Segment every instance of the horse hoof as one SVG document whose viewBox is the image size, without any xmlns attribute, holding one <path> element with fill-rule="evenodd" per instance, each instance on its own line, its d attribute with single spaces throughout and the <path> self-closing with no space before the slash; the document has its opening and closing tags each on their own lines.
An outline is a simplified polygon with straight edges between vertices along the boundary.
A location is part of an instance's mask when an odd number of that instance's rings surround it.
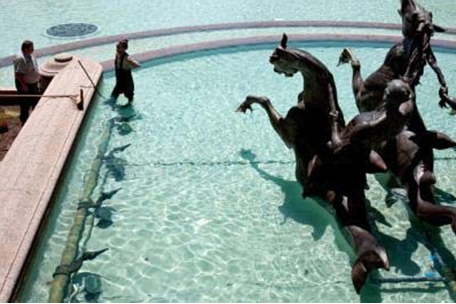
<svg viewBox="0 0 456 304">
<path fill-rule="evenodd" d="M 337 66 L 339 66 L 343 64 L 346 64 L 350 62 L 349 57 L 349 51 L 346 47 L 342 52 L 339 58 L 339 61 Z"/>
<path fill-rule="evenodd" d="M 370 272 L 376 269 L 384 269 L 389 270 L 389 263 L 387 255 L 385 249 L 381 247 L 378 247 L 373 250 L 368 251 L 360 255 L 357 259 L 352 269 L 352 273 L 351 274 L 352 278 L 352 282 L 357 293 L 359 294 L 367 279 Z"/>
</svg>

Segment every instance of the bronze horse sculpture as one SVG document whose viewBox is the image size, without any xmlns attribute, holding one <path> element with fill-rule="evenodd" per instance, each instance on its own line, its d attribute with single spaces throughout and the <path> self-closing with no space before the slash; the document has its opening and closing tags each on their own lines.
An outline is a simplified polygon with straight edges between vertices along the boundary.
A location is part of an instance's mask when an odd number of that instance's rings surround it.
<svg viewBox="0 0 456 304">
<path fill-rule="evenodd" d="M 403 41 L 390 49 L 382 66 L 364 81 L 361 75 L 361 64 L 350 49 L 344 49 L 338 63 L 350 63 L 353 70 L 353 91 L 359 112 L 347 125 L 337 100 L 337 92 L 333 76 L 326 66 L 308 52 L 288 48 L 286 34 L 269 59 L 275 72 L 290 77 L 300 72 L 304 79 L 304 89 L 298 96 L 298 103 L 290 109 L 285 117 L 280 115 L 267 97 L 248 96 L 236 111 L 244 113 L 257 103 L 265 110 L 273 128 L 288 147 L 294 151 L 296 162 L 295 176 L 303 188 L 302 197 L 318 197 L 332 211 L 351 241 L 356 253 L 351 275 L 353 284 L 358 293 L 362 289 L 371 271 L 382 268 L 389 269 L 389 261 L 386 251 L 373 236 L 367 219 L 365 190 L 367 185 L 366 174 L 389 171 L 400 181 L 407 191 L 410 207 L 417 217 L 430 224 L 438 226 L 450 225 L 456 234 L 456 208 L 438 205 L 435 200 L 434 191 L 435 178 L 433 172 L 434 158 L 432 149 L 446 149 L 456 147 L 456 142 L 441 132 L 428 130 L 417 108 L 415 90 L 428 63 L 437 75 L 440 85 L 439 94 L 441 107 L 449 106 L 456 111 L 456 101 L 448 97 L 448 88 L 431 47 L 430 41 L 433 34 L 445 30 L 432 22 L 432 15 L 413 0 L 402 0 L 399 12 L 402 18 Z"/>
<path fill-rule="evenodd" d="M 439 105 L 443 107 L 449 106 L 456 110 L 456 102 L 447 96 L 448 90 L 444 76 L 439 66 L 431 47 L 430 41 L 435 32 L 445 32 L 445 29 L 432 23 L 432 13 L 427 11 L 421 6 L 413 0 L 402 0 L 401 5 L 401 9 L 398 11 L 402 19 L 402 23 L 403 41 L 393 46 L 388 53 L 382 66 L 365 80 L 363 80 L 360 70 L 361 66 L 359 61 L 350 49 L 344 49 L 340 57 L 339 64 L 346 63 L 351 63 L 353 70 L 353 89 L 359 111 L 373 110 L 380 103 L 383 90 L 388 82 L 394 79 L 403 78 L 413 89 L 419 84 L 420 78 L 423 74 L 426 64 L 429 64 L 436 74 L 440 84 L 439 94 L 441 98 Z"/>
<path fill-rule="evenodd" d="M 360 112 L 366 112 L 375 110 L 381 105 L 383 93 L 388 83 L 393 80 L 403 78 L 407 70 L 407 58 L 402 44 L 395 44 L 389 51 L 386 56 L 383 64 L 374 72 L 364 80 L 361 74 L 361 63 L 355 56 L 352 50 L 348 49 L 344 49 L 340 57 L 339 64 L 346 63 L 350 63 L 353 71 L 352 82 L 352 87 L 356 102 L 357 107 Z M 415 111 L 408 124 L 408 128 L 419 136 L 421 149 L 427 153 L 423 156 L 425 160 L 426 173 L 422 179 L 423 181 L 431 184 L 436 182 L 433 173 L 433 155 L 432 148 L 441 150 L 456 147 L 456 142 L 442 132 L 427 129 L 417 107 L 415 105 Z M 415 92 L 415 86 L 412 82 L 411 87 Z"/>
<path fill-rule="evenodd" d="M 359 114 L 345 126 L 343 114 L 338 104 L 336 88 L 332 74 L 323 63 L 307 52 L 288 48 L 285 34 L 280 44 L 275 50 L 270 59 L 275 72 L 290 77 L 300 71 L 304 79 L 304 90 L 298 95 L 298 104 L 290 109 L 284 118 L 275 109 L 269 99 L 265 97 L 249 96 L 238 108 L 237 112 L 246 112 L 254 104 L 258 104 L 265 110 L 274 129 L 289 148 L 294 150 L 296 161 L 296 178 L 304 188 L 303 196 L 315 196 L 327 202 L 327 207 L 334 211 L 339 222 L 348 234 L 353 243 L 357 256 L 352 269 L 352 281 L 357 292 L 361 290 L 370 272 L 380 268 L 389 269 L 389 263 L 386 251 L 377 241 L 371 233 L 366 215 L 365 200 L 366 172 L 381 172 L 387 169 L 383 159 L 372 149 L 388 139 L 394 137 L 401 131 L 412 115 L 414 107 L 412 89 L 404 82 L 399 80 L 389 83 L 382 99 L 382 107 L 372 112 Z"/>
<path fill-rule="evenodd" d="M 443 75 L 438 66 L 430 45 L 430 38 L 435 31 L 442 32 L 442 28 L 432 23 L 432 13 L 427 11 L 413 0 L 403 0 L 399 12 L 403 20 L 403 42 L 392 47 L 388 53 L 382 66 L 364 81 L 362 80 L 359 61 L 350 49 L 344 49 L 340 58 L 340 63 L 351 63 L 353 70 L 353 90 L 359 112 L 369 111 L 378 107 L 380 103 L 379 96 L 389 80 L 402 78 L 414 88 L 418 85 L 423 72 L 424 66 L 428 63 L 436 73 L 441 85 L 440 94 L 442 99 L 440 105 L 447 103 L 453 108 L 452 101 L 446 94 L 447 89 Z M 423 121 L 417 110 L 408 125 L 408 130 L 404 130 L 395 138 L 383 144 L 377 151 L 384 159 L 388 168 L 402 183 L 407 190 L 411 209 L 418 217 L 431 224 L 439 226 L 450 224 L 456 234 L 456 208 L 436 205 L 433 193 L 436 180 L 433 174 L 433 157 L 432 148 L 439 149 L 445 149 L 455 147 L 456 143 L 448 136 L 440 132 L 427 130 Z"/>
<path fill-rule="evenodd" d="M 350 49 L 344 49 L 339 60 L 339 64 L 346 63 L 351 63 L 353 71 L 353 88 L 358 108 L 361 112 L 375 109 L 380 104 L 382 93 L 388 82 L 394 79 L 402 78 L 406 82 L 414 89 L 420 83 L 420 79 L 424 72 L 424 69 L 427 63 L 433 69 L 436 74 L 440 84 L 439 95 L 441 99 L 439 105 L 442 107 L 450 106 L 452 109 L 456 109 L 456 102 L 448 97 L 448 90 L 444 76 L 439 66 L 430 44 L 431 38 L 435 32 L 444 32 L 445 30 L 432 22 L 432 13 L 427 11 L 414 0 L 402 0 L 399 12 L 402 19 L 402 26 L 403 38 L 402 42 L 393 46 L 388 53 L 382 66 L 365 80 L 363 80 L 360 70 L 361 66 L 359 61 Z M 423 133 L 427 131 L 423 121 L 417 109 L 417 111 L 410 123 L 409 126 L 414 132 Z M 454 147 L 456 143 L 451 142 Z"/>
<path fill-rule="evenodd" d="M 361 75 L 359 61 L 350 49 L 344 49 L 340 57 L 339 64 L 351 62 L 353 70 L 353 88 L 358 108 L 361 112 L 374 109 L 379 105 L 379 96 L 383 91 L 387 82 L 393 79 L 401 78 L 408 83 L 414 91 L 424 72 L 424 68 L 428 63 L 436 73 L 441 86 L 439 93 L 441 100 L 439 104 L 442 108 L 449 104 L 455 110 L 455 102 L 447 96 L 448 89 L 443 74 L 438 65 L 430 44 L 430 40 L 435 31 L 444 32 L 443 28 L 432 23 L 432 13 L 427 11 L 413 0 L 402 0 L 399 13 L 402 18 L 403 41 L 393 47 L 388 53 L 382 66 L 364 81 Z M 416 134 L 415 138 L 419 141 L 424 170 L 420 182 L 424 184 L 436 184 L 436 179 L 433 173 L 433 148 L 442 149 L 456 147 L 456 142 L 443 133 L 427 129 L 417 107 L 415 107 L 415 112 L 408 125 L 409 130 Z"/>
</svg>

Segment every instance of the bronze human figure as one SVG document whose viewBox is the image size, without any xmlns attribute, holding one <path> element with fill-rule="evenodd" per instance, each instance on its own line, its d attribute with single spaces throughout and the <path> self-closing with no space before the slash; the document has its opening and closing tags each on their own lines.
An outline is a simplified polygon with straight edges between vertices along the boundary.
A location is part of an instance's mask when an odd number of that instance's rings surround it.
<svg viewBox="0 0 456 304">
<path fill-rule="evenodd" d="M 439 96 L 441 97 L 440 106 L 445 107 L 448 105 L 456 110 L 456 103 L 448 97 L 448 88 L 443 74 L 438 65 L 437 60 L 431 48 L 431 38 L 435 32 L 445 32 L 446 30 L 439 26 L 433 23 L 433 15 L 414 0 L 401 0 L 401 9 L 398 11 L 402 19 L 403 46 L 405 55 L 407 59 L 407 68 L 404 75 L 404 80 L 414 86 L 418 85 L 421 77 L 424 71 L 424 67 L 428 64 L 433 69 L 437 76 L 440 84 Z"/>
</svg>

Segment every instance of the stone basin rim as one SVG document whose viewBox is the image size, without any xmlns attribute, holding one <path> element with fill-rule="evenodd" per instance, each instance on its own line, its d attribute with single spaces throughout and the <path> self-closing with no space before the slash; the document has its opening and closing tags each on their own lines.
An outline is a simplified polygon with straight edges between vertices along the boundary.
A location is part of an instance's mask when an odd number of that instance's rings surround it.
<svg viewBox="0 0 456 304">
<path fill-rule="evenodd" d="M 240 38 L 216 40 L 212 41 L 181 45 L 157 49 L 134 54 L 130 55 L 144 64 L 156 60 L 187 54 L 209 51 L 220 50 L 239 47 L 267 46 L 279 43 L 281 35 L 270 35 L 268 36 L 256 36 Z M 387 47 L 392 45 L 401 41 L 401 37 L 389 35 L 354 35 L 332 34 L 309 34 L 307 35 L 295 34 L 288 35 L 290 44 L 297 43 L 314 43 L 318 44 L 327 43 L 342 43 L 347 42 L 347 44 L 359 43 L 377 45 L 381 44 Z M 456 41 L 438 39 L 434 39 L 433 46 L 439 48 L 456 52 Z M 101 63 L 104 72 L 110 72 L 114 70 L 113 60 L 106 60 Z"/>
<path fill-rule="evenodd" d="M 394 30 L 401 31 L 401 24 L 390 23 L 355 21 L 328 21 L 308 20 L 310 21 L 294 20 L 287 21 L 281 20 L 274 21 L 258 21 L 248 22 L 226 23 L 176 27 L 141 31 L 107 36 L 81 40 L 63 44 L 56 45 L 38 49 L 34 52 L 37 58 L 57 54 L 59 53 L 72 51 L 116 42 L 121 39 L 140 39 L 175 35 L 187 33 L 193 33 L 215 31 L 242 30 L 249 29 L 274 28 L 283 27 L 334 27 L 372 29 Z M 0 58 L 0 68 L 11 65 L 14 55 Z M 456 35 L 456 28 L 447 28 L 446 35 Z"/>
</svg>

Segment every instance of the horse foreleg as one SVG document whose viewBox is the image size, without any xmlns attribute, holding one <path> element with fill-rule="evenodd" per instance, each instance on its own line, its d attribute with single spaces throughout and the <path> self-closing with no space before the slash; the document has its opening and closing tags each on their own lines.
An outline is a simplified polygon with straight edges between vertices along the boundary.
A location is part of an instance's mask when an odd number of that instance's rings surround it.
<svg viewBox="0 0 456 304">
<path fill-rule="evenodd" d="M 357 257 L 352 267 L 351 277 L 355 290 L 359 293 L 364 285 L 370 273 L 377 269 L 384 269 L 389 270 L 389 260 L 386 251 L 378 242 L 370 231 L 370 227 L 367 219 L 366 208 L 366 201 L 363 189 L 361 183 L 358 190 L 354 189 L 347 196 L 335 195 L 331 205 L 335 208 L 337 217 L 344 227 L 349 237 L 356 252 Z"/>
<path fill-rule="evenodd" d="M 353 52 L 350 48 L 345 48 L 341 54 L 339 60 L 339 65 L 343 64 L 344 63 L 350 63 L 353 71 L 352 82 L 352 87 L 355 98 L 358 99 L 358 97 L 359 93 L 363 90 L 364 86 L 364 81 L 361 74 L 361 66 L 360 62 L 356 57 Z"/>
<path fill-rule="evenodd" d="M 436 205 L 433 201 L 433 199 L 429 201 L 423 198 L 427 196 L 432 195 L 432 191 L 429 186 L 425 186 L 429 189 L 423 189 L 424 185 L 419 187 L 415 184 L 408 187 L 409 197 L 411 204 L 412 209 L 417 217 L 428 223 L 432 225 L 438 226 L 451 225 L 452 230 L 456 235 L 456 208 L 446 206 Z"/>
<path fill-rule="evenodd" d="M 389 260 L 385 249 L 381 246 L 378 243 L 374 236 L 368 231 L 357 226 L 345 226 L 346 230 L 351 237 L 352 238 L 357 257 L 353 266 L 351 275 L 353 284 L 358 294 L 360 292 L 366 281 L 370 272 L 377 269 L 384 269 L 389 270 Z"/>
<path fill-rule="evenodd" d="M 364 195 L 362 198 L 358 197 L 343 197 L 339 206 L 335 206 L 337 215 L 345 229 L 356 253 L 356 259 L 352 267 L 351 275 L 353 284 L 357 293 L 359 293 L 364 285 L 370 273 L 377 269 L 384 269 L 389 270 L 389 260 L 385 249 L 381 246 L 369 230 L 369 226 L 366 215 Z"/>
<path fill-rule="evenodd" d="M 256 103 L 260 105 L 266 112 L 273 128 L 289 148 L 293 148 L 293 141 L 287 125 L 286 121 L 273 106 L 270 100 L 265 97 L 260 97 L 251 95 L 246 98 L 246 100 L 238 107 L 237 112 L 245 113 L 248 109 L 252 110 L 251 106 Z"/>
<path fill-rule="evenodd" d="M 356 258 L 352 268 L 351 276 L 353 284 L 357 293 L 359 293 L 364 285 L 370 273 L 377 269 L 384 269 L 389 270 L 389 260 L 386 251 L 378 242 L 369 230 L 369 226 L 366 215 L 364 195 L 361 194 L 351 198 L 339 194 L 329 189 L 326 193 L 322 193 L 322 198 L 329 202 L 331 206 L 335 209 L 337 218 L 346 233 L 347 238 L 352 245 L 356 254 Z"/>
<path fill-rule="evenodd" d="M 456 208 L 438 205 L 435 203 L 433 189 L 433 185 L 423 184 L 419 185 L 416 180 L 414 180 L 406 185 L 411 208 L 417 217 L 432 225 L 438 226 L 451 225 L 453 231 L 456 235 Z"/>
<path fill-rule="evenodd" d="M 456 142 L 447 135 L 443 133 L 436 131 L 428 131 L 426 140 L 429 145 L 433 148 L 435 149 L 442 150 L 456 147 Z"/>
<path fill-rule="evenodd" d="M 265 104 L 261 105 L 266 112 L 269 118 L 271 124 L 273 128 L 287 146 L 287 147 L 292 148 L 294 147 L 294 141 L 288 125 L 287 123 L 287 119 L 282 117 L 277 110 L 273 107 L 272 103 L 268 100 Z"/>
</svg>

